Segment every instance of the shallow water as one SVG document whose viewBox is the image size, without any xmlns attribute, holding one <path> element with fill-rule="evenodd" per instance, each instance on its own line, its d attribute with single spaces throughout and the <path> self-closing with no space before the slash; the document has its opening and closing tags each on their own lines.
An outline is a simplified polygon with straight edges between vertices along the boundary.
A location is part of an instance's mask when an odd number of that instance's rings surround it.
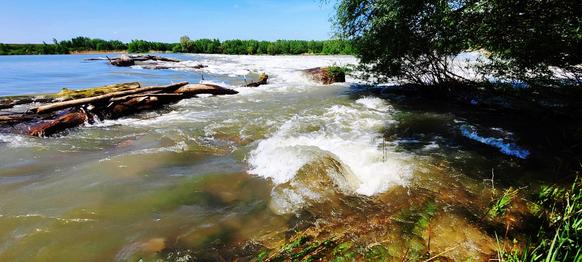
<svg viewBox="0 0 582 262">
<path fill-rule="evenodd" d="M 0 57 L 0 95 L 55 92 L 63 87 L 84 88 L 119 82 L 139 81 L 146 85 L 182 81 L 198 82 L 202 79 L 237 89 L 241 93 L 234 96 L 203 97 L 184 100 L 162 110 L 116 120 L 108 120 L 69 131 L 65 135 L 41 139 L 0 133 L 0 261 L 74 261 L 133 260 L 177 256 L 217 260 L 235 257 L 255 257 L 261 250 L 275 248 L 296 233 L 306 229 L 346 236 L 351 234 L 350 241 L 374 248 L 378 246 L 394 259 L 422 254 L 431 235 L 433 252 L 446 250 L 454 244 L 460 247 L 450 252 L 449 258 L 485 260 L 494 248 L 494 236 L 479 216 L 485 213 L 494 196 L 510 185 L 533 185 L 529 178 L 542 171 L 526 167 L 528 145 L 520 144 L 520 136 L 490 123 L 483 125 L 449 112 L 415 111 L 397 106 L 384 96 L 350 83 L 323 86 L 309 80 L 297 70 L 318 66 L 353 64 L 357 59 L 345 56 L 230 56 L 185 54 L 170 56 L 210 66 L 202 70 L 152 70 L 110 67 L 103 61 L 85 62 L 81 59 L 100 55 Z M 270 74 L 270 84 L 256 89 L 236 87 L 260 72 Z M 430 213 L 431 229 L 427 234 L 426 225 L 415 223 Z M 507 174 L 520 173 L 517 182 Z M 469 127 L 474 137 L 461 131 Z M 466 228 L 462 235 L 454 228 Z M 496 180 L 487 182 L 496 171 Z"/>
</svg>

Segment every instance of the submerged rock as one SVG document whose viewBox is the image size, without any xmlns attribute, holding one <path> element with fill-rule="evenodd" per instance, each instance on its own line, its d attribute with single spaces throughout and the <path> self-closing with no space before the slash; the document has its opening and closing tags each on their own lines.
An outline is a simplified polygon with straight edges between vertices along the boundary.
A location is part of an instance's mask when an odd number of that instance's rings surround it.
<svg viewBox="0 0 582 262">
<path fill-rule="evenodd" d="M 293 179 L 288 182 L 279 185 L 274 188 L 271 194 L 272 198 L 270 206 L 273 211 L 280 214 L 291 213 L 299 209 L 310 205 L 316 202 L 323 202 L 337 198 L 337 194 L 354 194 L 360 183 L 359 179 L 355 176 L 349 168 L 340 161 L 331 156 L 325 156 L 320 159 L 312 161 L 301 168 Z"/>
</svg>

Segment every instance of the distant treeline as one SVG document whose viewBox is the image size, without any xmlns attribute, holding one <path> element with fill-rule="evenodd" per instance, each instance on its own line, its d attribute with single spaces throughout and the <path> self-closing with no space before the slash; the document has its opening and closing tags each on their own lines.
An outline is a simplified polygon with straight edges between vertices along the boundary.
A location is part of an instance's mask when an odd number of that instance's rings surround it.
<svg viewBox="0 0 582 262">
<path fill-rule="evenodd" d="M 0 55 L 26 55 L 49 54 L 66 54 L 78 52 L 105 51 L 126 51 L 130 53 L 163 52 L 173 52 L 217 54 L 243 54 L 256 55 L 267 54 L 271 55 L 300 54 L 352 54 L 353 50 L 350 42 L 342 40 L 308 41 L 302 40 L 279 40 L 272 42 L 267 41 L 245 40 L 231 40 L 221 41 L 217 39 L 204 39 L 192 40 L 185 36 L 180 38 L 180 43 L 169 43 L 153 42 L 141 40 L 134 40 L 129 43 L 125 43 L 115 40 L 110 40 L 94 39 L 86 37 L 77 37 L 70 40 L 60 41 L 53 39 L 53 43 L 31 44 L 4 44 L 0 43 Z"/>
<path fill-rule="evenodd" d="M 41 44 L 4 44 L 0 43 L 0 55 L 23 55 L 46 54 L 66 54 L 85 51 L 122 51 L 127 50 L 128 44 L 115 40 L 110 41 L 99 39 L 93 39 L 85 37 L 77 37 L 70 40 L 60 41 L 53 39 L 53 43 L 48 44 L 44 42 Z"/>
<path fill-rule="evenodd" d="M 185 36 L 180 38 L 180 44 L 173 49 L 174 52 L 201 53 L 226 54 L 238 54 L 259 55 L 263 54 L 274 55 L 280 55 L 289 54 L 293 55 L 302 54 L 352 54 L 353 52 L 350 42 L 341 40 L 310 41 L 300 40 L 278 40 L 273 42 L 252 40 L 228 40 L 221 42 L 217 39 L 212 40 L 208 39 L 191 40 Z"/>
</svg>

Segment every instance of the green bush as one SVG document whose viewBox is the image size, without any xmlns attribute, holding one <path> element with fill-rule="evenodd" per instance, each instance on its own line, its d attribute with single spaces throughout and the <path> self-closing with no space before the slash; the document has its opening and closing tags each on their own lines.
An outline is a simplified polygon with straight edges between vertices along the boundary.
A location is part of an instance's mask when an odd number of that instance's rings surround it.
<svg viewBox="0 0 582 262">
<path fill-rule="evenodd" d="M 557 83 L 562 83 L 564 79 L 552 79 L 551 67 L 557 67 L 568 73 L 569 83 L 579 84 L 582 77 L 582 68 L 577 65 L 582 64 L 582 17 L 580 13 L 580 2 L 576 0 L 552 0 L 538 1 L 516 0 L 340 0 L 337 9 L 336 24 L 342 37 L 353 41 L 356 53 L 367 72 L 382 81 L 396 78 L 419 84 L 432 84 L 473 81 L 457 74 L 451 67 L 451 58 L 469 50 L 485 50 L 490 62 L 475 68 L 484 76 L 495 76 L 502 79 L 517 80 L 531 84 L 542 83 L 547 84 L 553 80 Z M 324 48 L 324 52 L 338 52 L 339 48 L 335 43 L 328 43 Z M 478 81 L 484 82 L 488 79 L 484 77 Z"/>
</svg>

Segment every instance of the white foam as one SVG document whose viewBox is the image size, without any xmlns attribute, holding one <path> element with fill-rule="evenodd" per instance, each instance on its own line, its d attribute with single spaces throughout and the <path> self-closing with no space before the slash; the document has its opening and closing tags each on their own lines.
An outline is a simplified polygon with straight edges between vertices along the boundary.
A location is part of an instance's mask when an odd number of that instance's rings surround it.
<svg viewBox="0 0 582 262">
<path fill-rule="evenodd" d="M 511 156 L 517 157 L 523 159 L 527 159 L 530 154 L 529 150 L 523 148 L 511 142 L 511 139 L 507 137 L 486 137 L 479 134 L 475 127 L 465 124 L 460 127 L 462 135 L 468 138 L 478 142 L 492 146 L 497 148 L 504 154 Z M 507 134 L 512 134 L 509 132 L 507 132 L 497 127 L 497 131 Z"/>
<path fill-rule="evenodd" d="M 12 134 L 0 134 L 0 144 L 6 143 L 8 147 L 14 148 L 23 147 L 34 147 L 39 146 L 39 143 L 34 142 L 35 138 L 22 135 Z"/>
<path fill-rule="evenodd" d="M 328 153 L 335 156 L 353 172 L 360 182 L 356 192 L 365 195 L 372 195 L 386 190 L 393 185 L 401 185 L 407 182 L 412 170 L 408 162 L 408 156 L 390 150 L 385 154 L 382 150 L 380 132 L 384 125 L 392 121 L 389 114 L 374 109 L 378 108 L 386 110 L 390 108 L 381 100 L 376 98 L 363 98 L 348 106 L 336 105 L 329 107 L 323 115 L 297 115 L 285 122 L 275 134 L 259 143 L 256 149 L 252 151 L 249 161 L 251 168 L 250 172 L 272 180 L 276 184 L 284 183 L 292 179 L 297 173 L 300 168 L 316 158 Z"/>
<path fill-rule="evenodd" d="M 366 97 L 356 100 L 356 103 L 363 105 L 368 108 L 380 111 L 385 112 L 391 111 L 393 108 L 389 105 L 386 104 L 385 101 L 379 98 L 375 97 Z"/>
<path fill-rule="evenodd" d="M 199 70 L 211 74 L 228 75 L 234 77 L 240 77 L 242 78 L 250 73 L 257 73 L 264 72 L 269 75 L 269 82 L 272 84 L 290 83 L 303 84 L 312 83 L 300 70 L 317 67 L 322 67 L 334 65 L 343 66 L 357 64 L 357 59 L 352 56 L 259 56 L 237 55 L 204 55 L 194 54 L 193 57 L 196 62 L 208 66 Z"/>
<path fill-rule="evenodd" d="M 188 145 L 183 141 L 181 141 L 172 146 L 156 148 L 150 148 L 133 151 L 127 154 L 128 155 L 145 155 L 149 154 L 166 153 L 166 152 L 173 153 L 178 153 L 186 151 L 189 149 Z"/>
</svg>

